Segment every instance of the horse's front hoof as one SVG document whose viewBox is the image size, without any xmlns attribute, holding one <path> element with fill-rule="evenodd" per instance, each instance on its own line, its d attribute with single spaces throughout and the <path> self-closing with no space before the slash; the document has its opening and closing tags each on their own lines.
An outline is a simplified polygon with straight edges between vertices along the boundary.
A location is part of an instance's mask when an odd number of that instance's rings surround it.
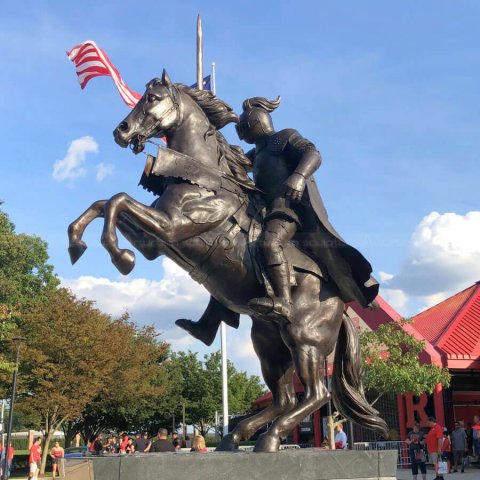
<svg viewBox="0 0 480 480">
<path fill-rule="evenodd" d="M 78 260 L 83 254 L 87 248 L 87 247 L 86 243 L 80 240 L 81 241 L 70 243 L 68 250 L 70 258 L 72 265 L 76 263 Z"/>
<path fill-rule="evenodd" d="M 260 435 L 258 440 L 256 443 L 253 451 L 256 452 L 272 453 L 276 453 L 279 449 L 280 445 L 280 438 L 269 435 L 267 431 L 266 433 Z"/>
<path fill-rule="evenodd" d="M 112 262 L 120 272 L 124 275 L 128 275 L 133 269 L 135 265 L 135 253 L 128 249 L 122 249 L 118 255 L 112 258 Z"/>
<path fill-rule="evenodd" d="M 235 440 L 234 436 L 232 434 L 228 434 L 226 435 L 225 435 L 220 443 L 217 447 L 215 451 L 235 451 L 239 449 L 239 442 Z"/>
</svg>

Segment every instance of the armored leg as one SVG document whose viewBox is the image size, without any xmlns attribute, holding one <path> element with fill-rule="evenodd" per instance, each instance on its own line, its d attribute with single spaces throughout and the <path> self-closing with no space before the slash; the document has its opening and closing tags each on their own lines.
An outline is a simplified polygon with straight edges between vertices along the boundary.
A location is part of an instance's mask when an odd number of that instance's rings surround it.
<svg viewBox="0 0 480 480">
<path fill-rule="evenodd" d="M 216 336 L 219 327 L 222 321 L 234 328 L 238 328 L 239 324 L 239 314 L 230 310 L 211 296 L 207 308 L 200 319 L 196 322 L 186 319 L 179 319 L 175 321 L 176 325 L 187 331 L 189 333 L 196 338 L 200 340 L 208 346 L 212 344 Z"/>
<path fill-rule="evenodd" d="M 293 311 L 293 307 L 291 295 L 290 274 L 286 257 L 284 251 L 284 245 L 292 239 L 297 230 L 297 223 L 286 218 L 273 218 L 267 221 L 262 239 L 261 246 L 263 256 L 274 294 L 273 298 L 265 297 L 253 299 L 249 302 L 249 307 L 256 312 L 264 315 L 271 314 L 277 315 L 290 322 L 292 321 Z"/>
</svg>

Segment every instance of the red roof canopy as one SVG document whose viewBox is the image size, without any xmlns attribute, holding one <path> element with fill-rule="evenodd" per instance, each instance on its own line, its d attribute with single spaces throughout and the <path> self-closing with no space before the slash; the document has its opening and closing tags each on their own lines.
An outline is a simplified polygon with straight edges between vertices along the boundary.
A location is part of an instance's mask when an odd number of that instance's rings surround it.
<svg viewBox="0 0 480 480">
<path fill-rule="evenodd" d="M 436 305 L 413 317 L 413 327 L 441 353 L 446 357 L 448 368 L 480 368 L 480 282 L 477 283 Z"/>
</svg>

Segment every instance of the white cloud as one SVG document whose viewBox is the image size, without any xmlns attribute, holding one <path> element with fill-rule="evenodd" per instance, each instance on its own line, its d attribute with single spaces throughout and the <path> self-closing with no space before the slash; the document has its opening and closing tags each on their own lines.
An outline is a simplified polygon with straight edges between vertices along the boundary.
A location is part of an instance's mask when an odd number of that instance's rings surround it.
<svg viewBox="0 0 480 480">
<path fill-rule="evenodd" d="M 87 153 L 98 153 L 98 145 L 94 138 L 89 136 L 85 136 L 72 141 L 69 146 L 66 154 L 64 158 L 55 162 L 53 168 L 52 177 L 59 182 L 67 180 L 72 181 L 86 175 L 87 170 L 84 166 L 86 159 Z"/>
<path fill-rule="evenodd" d="M 383 272 L 379 275 L 383 281 L 382 295 L 398 309 L 406 308 L 409 314 L 413 313 L 436 304 L 480 279 L 480 211 L 473 211 L 463 215 L 452 213 L 441 214 L 437 212 L 432 212 L 421 220 L 413 232 L 410 243 L 409 251 L 399 273 L 393 276 Z"/>
<path fill-rule="evenodd" d="M 398 289 L 392 289 L 381 287 L 380 291 L 380 295 L 397 311 L 401 314 L 403 314 L 408 302 L 408 296 L 402 290 Z"/>
<path fill-rule="evenodd" d="M 163 333 L 162 337 L 169 343 L 174 351 L 192 350 L 198 352 L 200 357 L 209 352 L 220 349 L 220 333 L 211 347 L 207 347 L 174 324 L 175 319 L 182 318 L 198 320 L 208 304 L 209 294 L 203 287 L 192 280 L 187 273 L 168 258 L 162 258 L 164 276 L 161 280 L 130 279 L 111 280 L 107 278 L 84 276 L 74 279 L 62 279 L 62 285 L 71 289 L 77 296 L 95 300 L 100 309 L 114 316 L 120 315 L 126 311 L 130 313 L 132 320 L 139 324 L 152 324 Z M 242 315 L 239 330 L 227 328 L 227 346 L 228 358 L 233 361 L 237 369 L 244 370 L 251 374 L 261 375 L 259 362 L 254 351 L 250 338 L 251 320 L 247 317 Z"/>
<path fill-rule="evenodd" d="M 202 286 L 191 280 L 187 273 L 166 257 L 163 261 L 164 276 L 161 280 L 135 279 L 123 279 L 114 281 L 110 279 L 90 276 L 83 276 L 76 279 L 62 279 L 62 284 L 70 288 L 79 296 L 95 300 L 102 310 L 113 315 L 119 315 L 126 310 L 130 312 L 134 320 L 140 323 L 150 323 L 163 328 L 164 320 L 177 318 L 172 318 L 172 313 L 182 312 L 186 315 L 197 316 L 208 303 L 208 293 Z"/>
<path fill-rule="evenodd" d="M 394 276 L 395 275 L 391 274 L 381 271 L 379 271 L 379 275 L 380 281 L 384 282 L 385 281 L 391 280 Z"/>
<path fill-rule="evenodd" d="M 96 165 L 96 178 L 97 182 L 101 182 L 107 176 L 112 174 L 114 170 L 114 166 L 111 164 L 108 164 L 100 163 Z"/>
</svg>

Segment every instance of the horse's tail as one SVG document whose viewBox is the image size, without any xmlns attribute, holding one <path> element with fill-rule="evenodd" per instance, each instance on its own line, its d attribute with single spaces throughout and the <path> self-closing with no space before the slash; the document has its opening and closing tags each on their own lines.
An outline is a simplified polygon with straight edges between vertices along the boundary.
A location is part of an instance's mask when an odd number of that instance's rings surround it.
<svg viewBox="0 0 480 480">
<path fill-rule="evenodd" d="M 350 318 L 344 313 L 335 352 L 332 380 L 332 397 L 335 407 L 342 416 L 362 426 L 375 431 L 384 437 L 388 439 L 388 428 L 386 422 L 378 416 L 378 412 L 370 405 L 365 397 L 362 379 L 362 364 L 358 334 Z"/>
</svg>

